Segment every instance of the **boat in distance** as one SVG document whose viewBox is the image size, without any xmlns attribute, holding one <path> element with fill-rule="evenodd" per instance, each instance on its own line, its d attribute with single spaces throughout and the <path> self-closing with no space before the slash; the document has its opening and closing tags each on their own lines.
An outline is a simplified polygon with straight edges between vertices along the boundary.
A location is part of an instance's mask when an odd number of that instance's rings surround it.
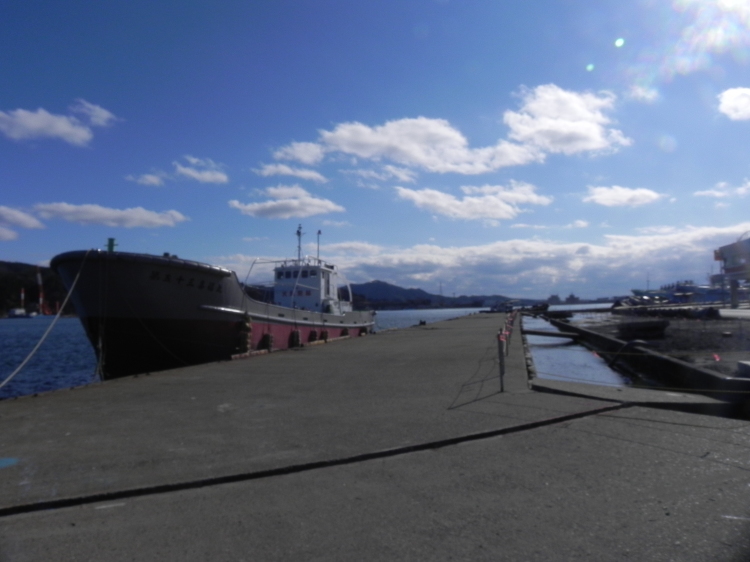
<svg viewBox="0 0 750 562">
<path fill-rule="evenodd" d="M 71 295 L 72 302 L 97 356 L 99 374 L 104 380 L 125 376 L 223 360 L 261 350 L 287 349 L 318 341 L 371 333 L 374 323 L 374 311 L 353 311 L 351 290 L 335 266 L 317 258 L 305 257 L 273 262 L 274 285 L 265 291 L 267 299 L 257 298 L 263 290 L 241 283 L 234 272 L 225 268 L 179 258 L 168 253 L 162 256 L 114 251 L 111 246 L 109 251 L 95 250 L 66 252 L 53 257 L 50 266 L 58 273 Z"/>
</svg>

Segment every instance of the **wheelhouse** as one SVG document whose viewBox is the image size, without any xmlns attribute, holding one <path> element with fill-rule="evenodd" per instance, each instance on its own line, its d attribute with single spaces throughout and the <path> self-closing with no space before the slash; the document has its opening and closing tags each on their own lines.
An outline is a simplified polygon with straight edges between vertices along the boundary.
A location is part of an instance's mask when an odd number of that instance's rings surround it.
<svg viewBox="0 0 750 562">
<path fill-rule="evenodd" d="M 328 264 L 318 259 L 307 258 L 282 262 L 274 268 L 274 303 L 286 307 L 335 314 L 341 314 L 352 310 L 351 297 L 351 291 L 347 283 L 340 281 L 340 276 L 334 265 Z"/>
</svg>

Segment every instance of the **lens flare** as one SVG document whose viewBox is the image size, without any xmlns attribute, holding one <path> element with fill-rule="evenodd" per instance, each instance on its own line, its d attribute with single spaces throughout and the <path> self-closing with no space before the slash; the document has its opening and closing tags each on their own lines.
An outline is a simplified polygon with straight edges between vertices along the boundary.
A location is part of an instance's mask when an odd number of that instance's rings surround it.
<svg viewBox="0 0 750 562">
<path fill-rule="evenodd" d="M 674 152 L 677 148 L 677 143 L 676 139 L 672 136 L 668 134 L 662 134 L 658 140 L 658 145 L 661 150 L 665 152 L 670 153 Z"/>
<path fill-rule="evenodd" d="M 637 60 L 629 69 L 630 80 L 641 87 L 648 88 L 661 81 L 669 81 L 679 75 L 684 75 L 712 68 L 720 56 L 730 56 L 739 63 L 750 62 L 750 3 L 746 0 L 673 0 L 669 9 L 664 5 L 666 24 L 663 28 L 664 34 L 660 40 L 638 53 Z M 624 40 L 618 39 L 614 46 L 624 46 Z"/>
<path fill-rule="evenodd" d="M 625 45 L 625 40 L 622 38 L 618 38 L 614 43 L 615 47 L 619 48 Z"/>
</svg>

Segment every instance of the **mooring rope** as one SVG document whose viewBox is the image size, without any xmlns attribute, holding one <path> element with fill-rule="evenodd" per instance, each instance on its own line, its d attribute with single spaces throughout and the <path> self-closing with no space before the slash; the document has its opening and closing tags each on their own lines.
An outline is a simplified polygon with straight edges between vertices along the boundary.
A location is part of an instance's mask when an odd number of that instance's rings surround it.
<svg viewBox="0 0 750 562">
<path fill-rule="evenodd" d="M 0 388 L 4 387 L 9 382 L 20 372 L 35 354 L 41 346 L 61 316 L 76 285 L 83 269 L 87 256 L 91 250 L 88 250 L 84 257 L 80 268 L 57 314 L 39 341 L 20 365 L 0 384 Z"/>
</svg>

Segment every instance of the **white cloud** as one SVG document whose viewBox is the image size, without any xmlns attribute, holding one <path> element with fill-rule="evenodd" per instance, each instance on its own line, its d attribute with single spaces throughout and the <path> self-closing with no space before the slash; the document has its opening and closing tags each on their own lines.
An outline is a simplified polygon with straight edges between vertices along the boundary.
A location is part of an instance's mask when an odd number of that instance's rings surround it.
<svg viewBox="0 0 750 562">
<path fill-rule="evenodd" d="M 387 179 L 393 178 L 401 182 L 412 183 L 416 181 L 417 173 L 407 168 L 404 168 L 391 165 L 384 165 L 383 170 Z"/>
<path fill-rule="evenodd" d="M 42 108 L 32 111 L 21 109 L 17 109 L 6 112 L 0 111 L 0 131 L 8 137 L 14 140 L 21 140 L 47 138 L 55 138 L 77 146 L 86 146 L 93 137 L 92 127 L 109 125 L 116 118 L 112 113 L 100 107 L 83 100 L 78 100 L 71 110 L 85 115 L 88 124 L 71 115 L 59 115 L 53 114 Z"/>
<path fill-rule="evenodd" d="M 570 225 L 569 223 L 568 228 L 586 228 L 589 226 L 589 222 L 584 220 L 575 220 Z"/>
<path fill-rule="evenodd" d="M 277 151 L 275 157 L 293 159 L 306 163 L 318 163 L 326 152 L 337 152 L 371 160 L 389 159 L 403 166 L 419 167 L 432 172 L 443 173 L 450 172 L 466 174 L 486 173 L 506 166 L 526 164 L 543 160 L 543 156 L 538 150 L 501 140 L 494 146 L 473 149 L 469 148 L 467 139 L 445 120 L 420 117 L 390 121 L 380 126 L 372 127 L 356 122 L 338 124 L 332 131 L 320 131 L 321 144 L 309 143 L 294 143 Z M 387 174 L 396 177 L 408 177 L 408 181 L 413 181 L 413 172 L 405 172 L 404 167 L 384 167 Z M 378 179 L 387 177 L 382 175 Z"/>
<path fill-rule="evenodd" d="M 470 220 L 489 220 L 512 219 L 522 212 L 521 204 L 548 205 L 553 199 L 536 194 L 534 185 L 513 181 L 509 187 L 487 185 L 479 187 L 465 186 L 461 188 L 465 195 L 460 199 L 450 194 L 432 189 L 415 190 L 404 188 L 399 186 L 395 188 L 399 197 L 412 202 L 419 208 L 427 210 L 437 214 L 457 219 Z"/>
<path fill-rule="evenodd" d="M 415 181 L 414 167 L 436 173 L 480 174 L 495 171 L 505 167 L 525 165 L 544 161 L 546 153 L 574 154 L 584 152 L 610 152 L 632 143 L 622 132 L 610 126 L 612 121 L 605 113 L 614 109 L 615 96 L 607 91 L 597 94 L 566 91 L 552 83 L 523 92 L 520 111 L 505 111 L 504 122 L 510 129 L 509 139 L 500 139 L 492 146 L 471 148 L 467 138 L 445 119 L 421 117 L 392 120 L 377 126 L 369 126 L 359 122 L 340 123 L 331 130 L 320 130 L 317 143 L 294 142 L 274 152 L 275 159 L 289 159 L 312 165 L 320 163 L 327 153 L 337 153 L 377 162 L 387 160 L 398 165 L 385 164 L 380 172 L 358 171 L 360 175 L 381 181 L 393 177 L 402 182 Z"/>
<path fill-rule="evenodd" d="M 606 235 L 602 243 L 566 242 L 539 238 L 502 240 L 482 245 L 460 246 L 417 245 L 403 248 L 396 247 L 366 248 L 372 252 L 352 253 L 348 244 L 342 243 L 340 252 L 336 252 L 337 244 L 325 248 L 324 256 L 344 269 L 348 279 L 357 282 L 378 279 L 408 287 L 416 285 L 436 293 L 439 282 L 460 294 L 487 294 L 492 292 L 521 296 L 528 287 L 531 296 L 546 297 L 552 292 L 575 291 L 578 295 L 585 285 L 588 297 L 629 294 L 631 288 L 646 286 L 645 271 L 649 269 L 652 282 L 665 283 L 681 278 L 701 278 L 712 262 L 713 250 L 736 239 L 742 233 L 750 230 L 750 222 L 726 227 L 691 227 L 663 229 L 640 235 Z"/>
<path fill-rule="evenodd" d="M 31 215 L 22 211 L 4 206 L 0 206 L 0 224 L 8 226 L 12 226 L 30 229 L 40 229 L 45 227 L 38 219 Z"/>
<path fill-rule="evenodd" d="M 122 209 L 107 208 L 94 204 L 74 205 L 62 202 L 56 203 L 38 204 L 33 207 L 44 219 L 56 218 L 84 225 L 101 225 L 113 227 L 136 228 L 153 228 L 165 226 L 173 226 L 189 219 L 177 211 L 171 210 L 159 213 L 147 210 L 141 207 Z"/>
<path fill-rule="evenodd" d="M 214 162 L 210 159 L 202 159 L 187 155 L 184 157 L 191 166 L 182 166 L 178 161 L 173 162 L 176 174 L 204 183 L 224 184 L 229 181 L 227 174 L 221 170 L 222 166 Z"/>
<path fill-rule="evenodd" d="M 384 248 L 381 246 L 365 242 L 352 241 L 350 242 L 345 242 L 332 244 L 328 244 L 321 246 L 321 251 L 328 254 L 362 256 L 378 255 L 383 252 Z"/>
<path fill-rule="evenodd" d="M 150 174 L 143 174 L 139 176 L 127 175 L 126 180 L 133 181 L 141 185 L 158 186 L 164 185 L 164 179 L 166 175 L 162 173 L 154 173 Z"/>
<path fill-rule="evenodd" d="M 18 233 L 10 229 L 0 225 L 0 241 L 9 241 L 14 240 L 18 238 Z"/>
<path fill-rule="evenodd" d="M 638 233 L 653 235 L 651 234 L 662 235 L 670 235 L 678 232 L 678 229 L 674 226 L 658 225 L 660 226 L 655 226 L 643 227 L 636 229 Z"/>
<path fill-rule="evenodd" d="M 710 190 L 695 191 L 694 196 L 721 198 L 727 197 L 730 195 L 727 191 L 716 189 L 708 189 Z"/>
<path fill-rule="evenodd" d="M 356 122 L 338 124 L 332 131 L 320 131 L 321 144 L 327 152 L 339 152 L 372 160 L 388 159 L 402 165 L 422 168 L 430 172 L 445 173 L 478 174 L 493 171 L 503 167 L 541 161 L 544 156 L 533 147 L 517 145 L 501 139 L 495 146 L 479 148 L 469 148 L 467 139 L 444 119 L 418 117 L 389 121 L 380 126 L 372 127 Z"/>
<path fill-rule="evenodd" d="M 288 186 L 267 187 L 262 193 L 271 199 L 267 202 L 245 204 L 235 200 L 229 201 L 229 206 L 238 210 L 243 214 L 256 217 L 281 219 L 296 218 L 301 218 L 334 212 L 343 212 L 345 209 L 329 200 L 315 197 L 298 185 Z"/>
<path fill-rule="evenodd" d="M 583 198 L 583 202 L 591 202 L 608 207 L 625 206 L 635 207 L 655 202 L 665 196 L 652 190 L 643 188 L 628 188 L 619 186 L 603 187 L 596 187 L 590 186 L 588 189 L 589 195 Z"/>
<path fill-rule="evenodd" d="M 19 210 L 4 206 L 0 206 L 0 241 L 8 241 L 18 239 L 18 233 L 10 227 L 17 227 L 31 229 L 41 229 L 45 227 L 37 218 L 29 214 Z"/>
<path fill-rule="evenodd" d="M 659 100 L 660 96 L 659 92 L 656 88 L 637 85 L 632 85 L 626 96 L 632 99 L 647 103 L 653 103 Z"/>
<path fill-rule="evenodd" d="M 113 113 L 99 106 L 82 99 L 78 99 L 75 105 L 70 107 L 71 111 L 81 114 L 87 117 L 91 126 L 95 126 L 104 127 L 108 126 L 117 119 Z"/>
<path fill-rule="evenodd" d="M 548 225 L 535 225 L 524 223 L 515 223 L 510 226 L 510 228 L 522 228 L 538 230 L 546 230 L 552 228 Z"/>
<path fill-rule="evenodd" d="M 536 147 L 546 152 L 561 153 L 569 155 L 582 152 L 596 152 L 616 150 L 620 146 L 628 146 L 633 142 L 624 136 L 621 131 L 606 127 L 612 122 L 603 112 L 614 108 L 615 96 L 607 91 L 597 95 L 590 93 L 578 93 L 564 90 L 553 84 L 547 84 L 523 92 L 523 106 L 519 112 L 505 111 L 504 120 L 511 130 L 510 138 L 523 144 Z"/>
<path fill-rule="evenodd" d="M 268 164 L 263 166 L 260 170 L 252 170 L 256 173 L 265 177 L 277 175 L 286 175 L 300 178 L 301 179 L 313 181 L 319 183 L 326 183 L 328 180 L 321 174 L 315 170 L 296 168 L 283 164 Z"/>
<path fill-rule="evenodd" d="M 275 159 L 294 160 L 309 165 L 315 165 L 322 161 L 325 153 L 323 147 L 315 143 L 305 142 L 292 142 L 292 143 L 274 152 L 273 156 Z"/>
<path fill-rule="evenodd" d="M 381 171 L 377 171 L 369 169 L 342 170 L 342 173 L 356 175 L 366 179 L 372 179 L 380 181 L 386 181 L 394 179 L 401 182 L 408 183 L 412 183 L 416 181 L 417 176 L 416 172 L 407 168 L 399 167 L 391 165 L 386 165 L 382 167 Z"/>
<path fill-rule="evenodd" d="M 418 286 L 437 295 L 440 282 L 446 291 L 470 295 L 499 294 L 545 298 L 551 293 L 571 292 L 588 297 L 622 295 L 629 294 L 631 288 L 645 287 L 647 270 L 652 283 L 660 284 L 686 278 L 702 279 L 713 260 L 713 250 L 732 241 L 750 229 L 750 222 L 723 227 L 653 228 L 643 234 L 628 236 L 621 235 L 605 236 L 601 243 L 565 242 L 540 238 L 503 240 L 474 246 L 441 246 L 433 243 L 404 247 L 381 247 L 357 242 L 334 244 L 323 247 L 321 253 L 327 261 L 338 264 L 351 282 L 364 282 L 376 279 L 407 287 Z M 236 255 L 216 259 L 218 263 L 237 270 L 246 270 L 253 257 Z"/>
<path fill-rule="evenodd" d="M 728 117 L 732 120 L 746 120 L 750 119 L 750 88 L 732 88 L 725 91 L 718 95 L 719 103 L 719 111 Z"/>
<path fill-rule="evenodd" d="M 750 180 L 746 179 L 742 185 L 735 187 L 726 182 L 718 182 L 713 188 L 694 192 L 693 196 L 719 198 L 742 197 L 750 193 Z"/>
<path fill-rule="evenodd" d="M 40 108 L 33 112 L 19 108 L 8 113 L 0 111 L 0 130 L 8 137 L 15 140 L 42 138 L 58 138 L 76 146 L 84 146 L 94 137 L 90 128 L 79 122 L 76 118 L 62 115 L 54 115 Z"/>
<path fill-rule="evenodd" d="M 355 175 L 367 179 L 371 179 L 381 181 L 385 181 L 389 177 L 382 173 L 378 172 L 374 170 L 366 169 L 358 169 L 356 170 L 342 170 L 342 173 L 346 174 Z"/>
</svg>

